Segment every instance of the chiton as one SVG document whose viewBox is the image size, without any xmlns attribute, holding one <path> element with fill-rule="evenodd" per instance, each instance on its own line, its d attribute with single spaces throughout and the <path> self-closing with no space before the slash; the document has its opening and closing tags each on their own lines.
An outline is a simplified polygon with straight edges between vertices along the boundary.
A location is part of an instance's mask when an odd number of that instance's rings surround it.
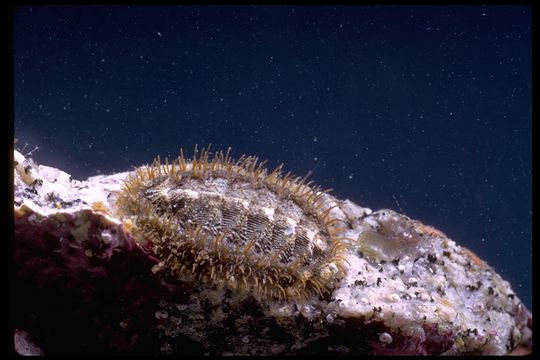
<svg viewBox="0 0 540 360">
<path fill-rule="evenodd" d="M 256 156 L 243 156 L 236 160 L 231 159 L 230 148 L 226 153 L 216 152 L 212 158 L 209 149 L 198 151 L 196 147 L 192 159 L 187 159 L 180 151 L 180 156 L 170 164 L 167 159 L 163 164 L 158 157 L 151 165 L 141 166 L 125 180 L 116 202 L 120 214 L 125 218 L 132 218 L 135 225 L 133 231 L 139 241 L 152 243 L 152 249 L 159 263 L 155 271 L 166 271 L 182 280 L 197 281 L 210 286 L 221 286 L 232 290 L 248 292 L 258 297 L 277 299 L 305 299 L 326 294 L 346 272 L 345 257 L 348 241 L 342 236 L 345 228 L 343 221 L 334 214 L 336 204 L 326 199 L 327 192 L 313 186 L 304 178 L 283 174 L 282 165 L 270 172 Z"/>
</svg>

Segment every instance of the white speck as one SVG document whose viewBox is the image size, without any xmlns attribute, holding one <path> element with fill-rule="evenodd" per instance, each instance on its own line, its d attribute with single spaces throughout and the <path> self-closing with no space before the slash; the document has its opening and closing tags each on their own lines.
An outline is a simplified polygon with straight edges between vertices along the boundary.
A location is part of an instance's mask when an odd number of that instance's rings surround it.
<svg viewBox="0 0 540 360">
<path fill-rule="evenodd" d="M 314 307 L 306 304 L 307 305 L 301 305 L 298 310 L 306 317 L 310 317 L 312 314 L 314 310 Z"/>
<path fill-rule="evenodd" d="M 405 266 L 401 264 L 399 265 L 397 266 L 399 267 L 397 267 L 399 271 L 404 271 L 405 270 Z"/>
<path fill-rule="evenodd" d="M 246 344 L 249 343 L 249 338 L 246 336 L 245 335 L 242 339 L 242 342 Z"/>
<path fill-rule="evenodd" d="M 382 343 L 388 344 L 392 343 L 393 339 L 391 335 L 389 333 L 385 332 L 384 332 L 380 334 L 379 339 Z"/>
<path fill-rule="evenodd" d="M 108 232 L 103 232 L 101 236 L 103 244 L 109 244 L 112 240 L 112 235 Z"/>
<path fill-rule="evenodd" d="M 361 302 L 365 304 L 369 304 L 369 300 L 365 297 L 363 297 L 360 299 L 360 303 Z"/>
<path fill-rule="evenodd" d="M 349 179 L 353 179 L 354 175 L 352 172 L 348 177 Z"/>
<path fill-rule="evenodd" d="M 157 30 L 157 35 L 160 37 L 162 37 L 162 33 L 158 31 Z"/>
<path fill-rule="evenodd" d="M 398 302 L 400 298 L 399 295 L 395 294 L 390 294 L 392 295 L 389 295 L 388 299 L 392 302 Z"/>
<path fill-rule="evenodd" d="M 313 142 L 317 142 L 317 137 L 314 137 L 313 140 Z"/>
<path fill-rule="evenodd" d="M 91 249 L 86 249 L 85 251 L 85 255 L 88 257 L 92 257 L 94 254 L 93 250 Z"/>
<path fill-rule="evenodd" d="M 314 157 L 314 161 L 318 161 L 318 157 Z"/>
<path fill-rule="evenodd" d="M 103 57 L 100 61 L 102 62 L 100 63 L 104 63 L 105 61 L 105 60 Z"/>
<path fill-rule="evenodd" d="M 164 319 L 168 318 L 168 313 L 165 311 L 156 311 L 155 314 L 156 319 Z"/>
<path fill-rule="evenodd" d="M 111 111 L 109 110 L 111 109 L 107 108 L 104 110 L 108 113 Z"/>
<path fill-rule="evenodd" d="M 274 216 L 275 209 L 267 207 L 263 207 L 262 210 L 268 219 L 273 220 Z"/>
<path fill-rule="evenodd" d="M 179 311 L 183 311 L 187 309 L 188 307 L 187 305 L 183 304 L 177 304 L 176 306 Z"/>
<path fill-rule="evenodd" d="M 328 314 L 326 317 L 327 322 L 332 323 L 334 320 L 334 316 L 332 314 Z"/>
</svg>

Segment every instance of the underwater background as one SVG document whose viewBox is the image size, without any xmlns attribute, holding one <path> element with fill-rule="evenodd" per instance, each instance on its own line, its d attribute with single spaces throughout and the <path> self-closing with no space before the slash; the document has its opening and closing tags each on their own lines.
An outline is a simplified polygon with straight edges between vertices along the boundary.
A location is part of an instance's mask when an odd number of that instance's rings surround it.
<svg viewBox="0 0 540 360">
<path fill-rule="evenodd" d="M 212 150 L 233 149 L 233 156 L 254 155 L 267 160 L 271 169 L 283 162 L 285 170 L 299 176 L 311 172 L 311 179 L 337 196 L 372 209 L 390 208 L 437 228 L 487 261 L 512 287 L 532 311 L 532 207 L 531 139 L 532 111 L 531 8 L 523 6 L 140 6 L 19 6 L 14 11 L 14 49 L 15 147 L 26 152 L 38 146 L 32 157 L 39 164 L 57 167 L 81 180 L 94 175 L 125 171 L 153 160 L 156 155 L 176 157 L 181 147 L 190 157 L 194 147 L 212 144 Z"/>
</svg>

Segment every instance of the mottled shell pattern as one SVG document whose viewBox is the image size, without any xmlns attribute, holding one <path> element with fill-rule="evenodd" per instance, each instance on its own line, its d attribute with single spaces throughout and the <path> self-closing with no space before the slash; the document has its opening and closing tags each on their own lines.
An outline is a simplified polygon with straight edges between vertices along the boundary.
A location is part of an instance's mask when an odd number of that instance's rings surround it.
<svg viewBox="0 0 540 360">
<path fill-rule="evenodd" d="M 326 199 L 326 193 L 303 178 L 282 174 L 282 165 L 270 173 L 255 156 L 243 156 L 234 161 L 230 156 L 230 149 L 225 153 L 217 151 L 211 159 L 209 149 L 198 152 L 196 147 L 192 160 L 187 160 L 182 153 L 172 164 L 160 162 L 159 157 L 150 165 L 139 167 L 125 182 L 117 200 L 118 212 L 125 218 L 131 218 L 135 225 L 133 232 L 140 242 L 151 242 L 153 251 L 159 263 L 155 271 L 165 271 L 183 281 L 195 281 L 208 286 L 221 286 L 234 291 L 246 291 L 258 297 L 276 299 L 303 299 L 328 294 L 333 286 L 345 273 L 344 259 L 347 241 L 342 235 L 345 227 L 341 220 L 334 216 L 332 211 L 337 205 Z"/>
</svg>

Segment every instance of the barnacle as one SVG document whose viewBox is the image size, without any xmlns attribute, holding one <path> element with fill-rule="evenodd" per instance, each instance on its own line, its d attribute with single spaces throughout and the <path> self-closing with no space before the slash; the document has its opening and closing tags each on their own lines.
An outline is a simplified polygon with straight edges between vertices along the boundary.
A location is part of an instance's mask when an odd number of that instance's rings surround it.
<svg viewBox="0 0 540 360">
<path fill-rule="evenodd" d="M 125 182 L 117 200 L 118 212 L 126 219 L 132 219 L 135 224 L 133 232 L 141 242 L 149 241 L 156 256 L 160 261 L 159 270 L 169 272 L 180 279 L 186 279 L 210 286 L 223 286 L 236 291 L 246 291 L 258 296 L 275 299 L 305 299 L 329 292 L 332 287 L 345 273 L 345 256 L 347 240 L 343 235 L 344 225 L 341 219 L 334 215 L 333 209 L 338 205 L 325 198 L 326 191 L 311 186 L 306 177 L 295 177 L 288 173 L 284 175 L 281 166 L 269 172 L 256 156 L 242 156 L 236 161 L 230 157 L 230 147 L 226 153 L 218 152 L 211 158 L 209 149 L 198 152 L 196 147 L 193 157 L 189 160 L 180 151 L 180 156 L 169 165 L 167 158 L 163 164 L 158 157 L 152 164 L 138 168 Z"/>
</svg>

